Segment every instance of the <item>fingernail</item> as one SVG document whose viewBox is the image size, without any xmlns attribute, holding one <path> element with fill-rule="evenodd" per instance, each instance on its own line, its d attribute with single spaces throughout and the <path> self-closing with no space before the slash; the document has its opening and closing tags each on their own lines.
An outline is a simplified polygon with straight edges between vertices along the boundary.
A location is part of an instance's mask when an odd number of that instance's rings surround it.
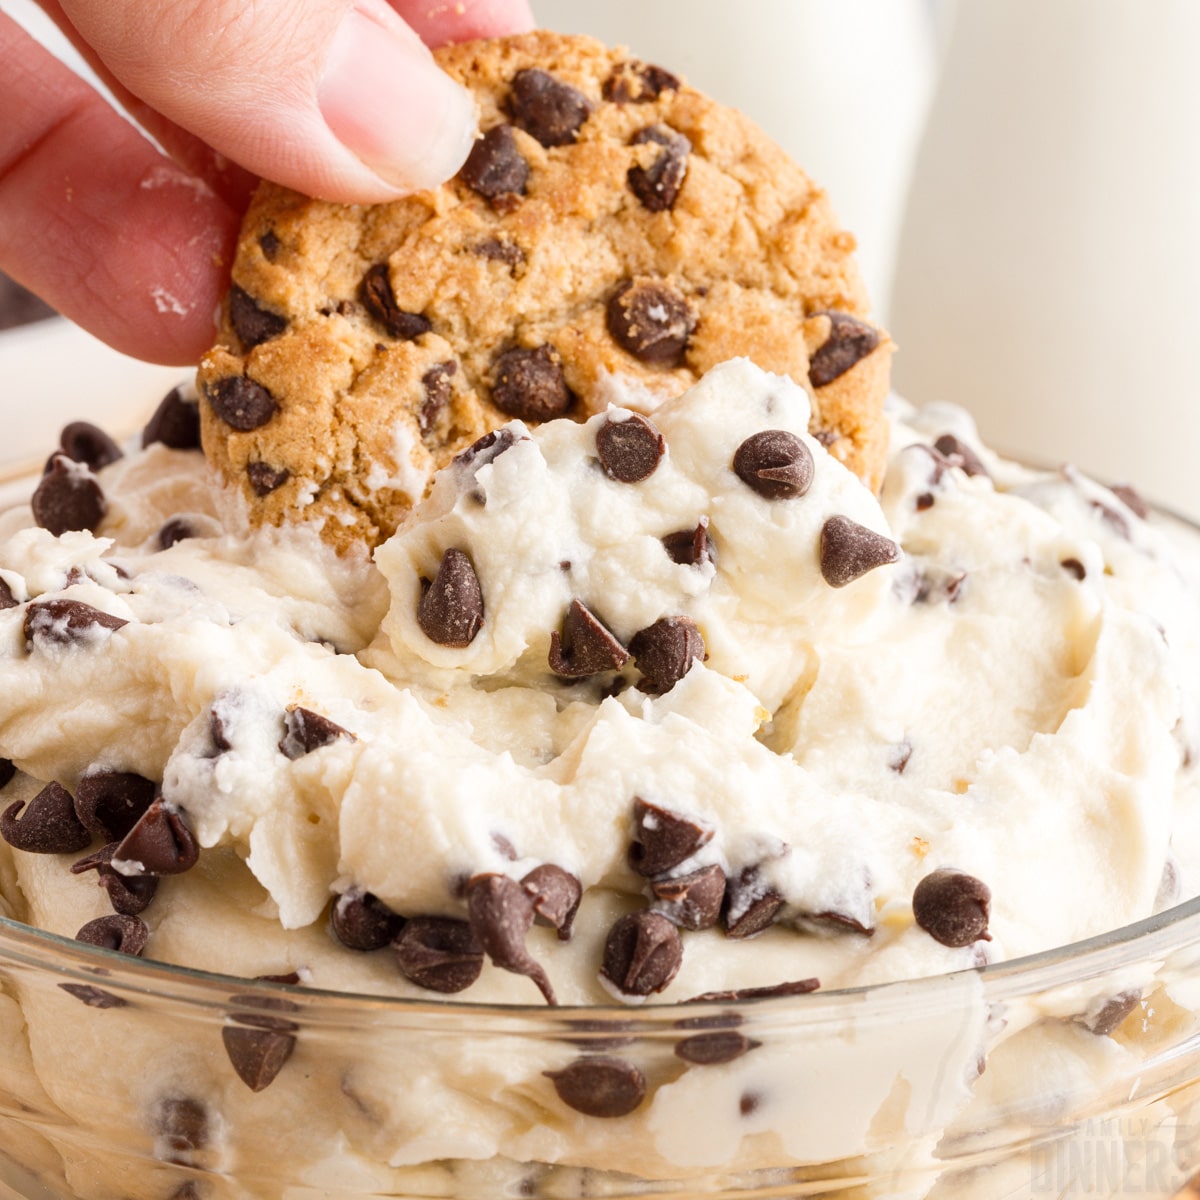
<svg viewBox="0 0 1200 1200">
<path fill-rule="evenodd" d="M 477 112 L 472 96 L 440 70 L 423 46 L 406 41 L 358 10 L 351 7 L 335 35 L 318 89 L 318 103 L 327 125 L 337 139 L 389 185 L 405 191 L 428 189 L 448 179 L 463 165 L 477 132 Z"/>
</svg>

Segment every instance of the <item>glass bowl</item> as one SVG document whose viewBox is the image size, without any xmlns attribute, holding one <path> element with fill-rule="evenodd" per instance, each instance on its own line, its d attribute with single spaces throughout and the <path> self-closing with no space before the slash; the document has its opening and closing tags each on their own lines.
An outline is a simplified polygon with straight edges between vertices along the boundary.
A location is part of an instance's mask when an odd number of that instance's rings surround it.
<svg viewBox="0 0 1200 1200">
<path fill-rule="evenodd" d="M 1035 957 L 952 975 L 862 989 L 679 1005 L 560 1009 L 431 1003 L 344 994 L 190 971 L 120 955 L 0 919 L 0 1182 L 8 1196 L 89 1200 L 298 1198 L 717 1195 L 724 1197 L 1172 1197 L 1200 1167 L 1200 907 L 1200 898 L 1113 933 Z"/>
<path fill-rule="evenodd" d="M 115 953 L 0 918 L 0 1196 L 43 1200 L 339 1200 L 379 1196 L 469 1198 L 682 1196 L 997 1199 L 1048 1197 L 1199 1197 L 1186 1183 L 1200 1172 L 1200 898 L 1123 929 L 1033 957 L 950 975 L 865 988 L 770 996 L 722 996 L 702 1003 L 555 1009 L 421 1001 L 341 993 L 194 971 Z M 0 371 L 40 404 L 6 447 L 9 468 L 0 474 L 0 508 L 28 495 L 30 479 L 63 421 L 87 413 L 116 433 L 137 429 L 148 406 L 182 375 L 116 357 L 62 321 L 0 339 Z M 42 363 L 54 364 L 49 394 Z"/>
</svg>

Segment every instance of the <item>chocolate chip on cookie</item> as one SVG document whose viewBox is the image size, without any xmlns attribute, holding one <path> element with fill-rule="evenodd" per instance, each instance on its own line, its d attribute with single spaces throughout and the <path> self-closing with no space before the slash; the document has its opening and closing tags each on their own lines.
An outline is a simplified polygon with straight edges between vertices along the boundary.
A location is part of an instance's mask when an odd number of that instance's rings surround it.
<svg viewBox="0 0 1200 1200">
<path fill-rule="evenodd" d="M 364 275 L 359 293 L 359 297 L 369 313 L 379 322 L 392 337 L 411 341 L 432 329 L 431 322 L 421 314 L 402 310 L 397 304 L 390 278 L 390 269 L 385 261 L 373 265 Z"/>
<path fill-rule="evenodd" d="M 527 421 L 541 422 L 565 415 L 574 404 L 575 398 L 566 383 L 560 358 L 553 348 L 543 345 L 534 349 L 511 349 L 499 356 L 495 368 L 491 400 L 502 413 Z"/>
<path fill-rule="evenodd" d="M 517 72 L 513 78 L 508 104 L 515 124 L 547 148 L 568 145 L 576 140 L 581 128 L 593 111 L 594 105 L 583 93 L 540 68 L 527 68 Z"/>
<path fill-rule="evenodd" d="M 516 203 L 519 197 L 525 193 L 531 171 L 528 163 L 520 151 L 510 125 L 502 124 L 490 129 L 476 141 L 458 177 L 478 194 L 491 201 L 494 206 L 505 208 Z"/>
<path fill-rule="evenodd" d="M 602 91 L 604 99 L 617 104 L 635 103 L 639 104 L 652 102 L 658 99 L 664 91 L 677 91 L 682 85 L 680 79 L 669 71 L 659 66 L 634 60 L 618 63 L 603 84 Z"/>
<path fill-rule="evenodd" d="M 249 462 L 247 466 L 247 474 L 255 494 L 260 497 L 264 497 L 285 483 L 290 476 L 290 472 L 285 468 L 275 468 L 264 462 Z"/>
<path fill-rule="evenodd" d="M 433 365 L 420 379 L 426 395 L 418 413 L 418 424 L 422 438 L 428 438 L 435 432 L 440 418 L 450 404 L 452 396 L 452 385 L 451 381 L 457 370 L 457 362 L 451 360 Z"/>
<path fill-rule="evenodd" d="M 810 379 L 814 387 L 825 387 L 849 370 L 878 347 L 880 340 L 879 332 L 872 326 L 848 313 L 828 312 L 814 315 L 826 316 L 830 322 L 830 332 L 827 338 L 813 355 L 810 362 Z"/>
<path fill-rule="evenodd" d="M 235 284 L 231 288 L 229 300 L 229 318 L 235 332 L 248 350 L 281 334 L 287 327 L 287 318 L 260 306 L 248 292 Z"/>
<path fill-rule="evenodd" d="M 627 172 L 628 183 L 631 190 L 649 212 L 661 212 L 672 208 L 678 195 L 687 171 L 687 161 L 692 143 L 684 136 L 662 125 L 653 125 L 640 130 L 631 141 L 631 145 L 653 144 L 662 148 L 644 165 L 636 165 Z"/>
<path fill-rule="evenodd" d="M 260 428 L 272 419 L 278 407 L 270 392 L 260 384 L 244 376 L 234 376 L 216 381 L 206 389 L 206 395 L 213 412 L 227 425 L 240 432 L 247 432 Z"/>
<path fill-rule="evenodd" d="M 626 351 L 642 362 L 668 367 L 678 366 L 682 363 L 689 339 L 697 320 L 694 308 L 677 290 L 665 281 L 639 277 L 623 282 L 611 296 L 606 306 L 606 326 L 613 339 Z"/>
</svg>

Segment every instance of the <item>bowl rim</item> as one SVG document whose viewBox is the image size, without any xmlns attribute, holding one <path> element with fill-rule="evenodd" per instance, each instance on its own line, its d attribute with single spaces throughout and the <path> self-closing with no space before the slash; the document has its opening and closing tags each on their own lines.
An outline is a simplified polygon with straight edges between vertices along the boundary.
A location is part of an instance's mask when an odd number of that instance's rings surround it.
<svg viewBox="0 0 1200 1200">
<path fill-rule="evenodd" d="M 760 996 L 733 1000 L 652 1002 L 636 1006 L 515 1004 L 349 992 L 235 976 L 120 954 L 0 916 L 0 980 L 12 968 L 49 971 L 70 984 L 83 984 L 134 997 L 167 999 L 228 1012 L 231 1005 L 250 1009 L 279 1007 L 284 994 L 296 1001 L 296 1009 L 332 1017 L 370 1013 L 373 1021 L 392 1016 L 436 1021 L 513 1022 L 563 1026 L 581 1018 L 620 1024 L 626 1033 L 674 1026 L 681 1013 L 727 1012 L 731 1004 L 755 1010 L 755 1015 L 818 1024 L 845 1017 L 848 1006 L 867 1019 L 909 1013 L 925 1018 L 938 1011 L 960 1009 L 967 990 L 991 1003 L 1009 1002 L 1096 979 L 1155 960 L 1164 960 L 1187 946 L 1200 946 L 1200 895 L 1136 922 L 1072 943 L 1001 962 L 941 974 L 785 996 Z"/>
</svg>

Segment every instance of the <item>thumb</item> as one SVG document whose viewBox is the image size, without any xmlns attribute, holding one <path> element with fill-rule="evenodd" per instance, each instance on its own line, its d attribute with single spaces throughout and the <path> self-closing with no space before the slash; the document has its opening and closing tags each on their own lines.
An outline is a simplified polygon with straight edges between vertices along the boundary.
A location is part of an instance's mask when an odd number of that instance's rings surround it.
<svg viewBox="0 0 1200 1200">
<path fill-rule="evenodd" d="M 60 0 L 64 13 L 115 77 L 142 101 L 252 172 L 315 196 L 345 202 L 376 202 L 441 183 L 462 165 L 477 131 L 473 98 L 437 67 L 428 49 L 385 0 L 176 0 L 147 4 L 142 0 Z"/>
</svg>

